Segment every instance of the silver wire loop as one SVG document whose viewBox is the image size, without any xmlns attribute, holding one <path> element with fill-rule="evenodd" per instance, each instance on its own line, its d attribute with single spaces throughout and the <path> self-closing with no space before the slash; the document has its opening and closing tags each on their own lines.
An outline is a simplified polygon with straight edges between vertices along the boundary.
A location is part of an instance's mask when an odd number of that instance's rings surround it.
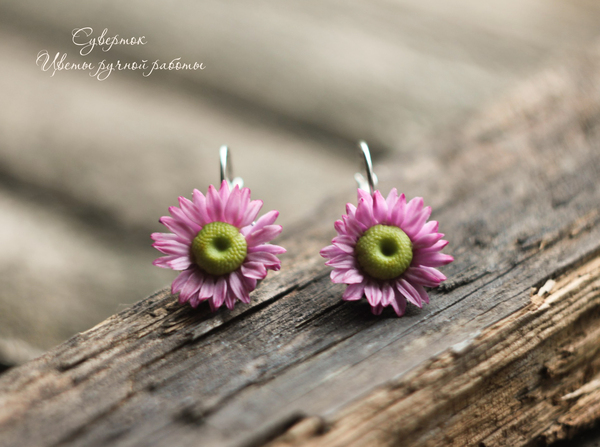
<svg viewBox="0 0 600 447">
<path fill-rule="evenodd" d="M 362 153 L 365 165 L 367 176 L 366 180 L 363 175 L 359 173 L 355 173 L 354 177 L 357 182 L 359 189 L 366 191 L 373 195 L 376 187 L 378 183 L 378 179 L 373 170 L 371 158 L 370 151 L 367 144 L 364 140 L 359 140 L 358 145 Z"/>
<path fill-rule="evenodd" d="M 221 181 L 226 180 L 231 191 L 236 185 L 242 188 L 243 186 L 243 179 L 239 177 L 232 178 L 233 174 L 231 159 L 229 155 L 229 151 L 228 146 L 224 145 L 220 147 L 219 155 L 220 153 L 220 171 Z"/>
</svg>

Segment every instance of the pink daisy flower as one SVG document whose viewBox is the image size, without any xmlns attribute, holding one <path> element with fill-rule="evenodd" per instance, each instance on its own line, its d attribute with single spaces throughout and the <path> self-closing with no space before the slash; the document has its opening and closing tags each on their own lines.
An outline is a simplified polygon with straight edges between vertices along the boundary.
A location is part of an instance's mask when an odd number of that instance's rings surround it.
<svg viewBox="0 0 600 447">
<path fill-rule="evenodd" d="M 420 308 L 424 303 L 429 303 L 429 297 L 424 287 L 436 287 L 447 278 L 435 268 L 453 262 L 453 257 L 439 252 L 448 244 L 438 232 L 438 221 L 426 222 L 431 213 L 431 207 L 423 207 L 423 198 L 417 197 L 406 203 L 405 194 L 399 195 L 394 187 L 385 200 L 378 190 L 373 195 L 358 189 L 358 207 L 348 203 L 346 207 L 347 214 L 334 223 L 338 236 L 332 240 L 332 245 L 323 248 L 320 253 L 334 269 L 331 273 L 331 281 L 348 284 L 342 299 L 349 301 L 358 300 L 365 296 L 372 308 L 374 314 L 379 315 L 386 306 L 391 305 L 399 317 L 405 313 L 407 300 Z"/>
<path fill-rule="evenodd" d="M 249 293 L 256 288 L 257 280 L 265 279 L 268 269 L 278 271 L 282 262 L 275 256 L 286 252 L 285 248 L 267 243 L 279 235 L 283 228 L 273 224 L 278 216 L 279 211 L 270 211 L 254 222 L 263 204 L 262 200 L 250 200 L 250 189 L 236 186 L 230 191 L 227 181 L 223 181 L 219 190 L 210 184 L 206 197 L 195 188 L 191 201 L 179 196 L 179 207 L 169 207 L 170 216 L 163 216 L 159 221 L 173 233 L 152 233 L 153 246 L 166 255 L 155 260 L 153 264 L 159 267 L 182 271 L 172 283 L 172 294 L 179 293 L 180 304 L 188 302 L 195 308 L 203 301 L 208 301 L 212 310 L 217 310 L 223 303 L 231 310 L 237 299 L 247 304 L 250 300 Z"/>
</svg>

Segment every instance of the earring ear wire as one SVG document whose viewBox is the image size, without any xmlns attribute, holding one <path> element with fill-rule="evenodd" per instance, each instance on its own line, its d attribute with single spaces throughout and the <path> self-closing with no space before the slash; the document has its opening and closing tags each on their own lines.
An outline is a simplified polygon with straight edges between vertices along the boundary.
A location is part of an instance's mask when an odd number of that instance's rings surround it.
<svg viewBox="0 0 600 447">
<path fill-rule="evenodd" d="M 362 154 L 365 165 L 367 179 L 363 175 L 359 173 L 355 173 L 354 177 L 360 189 L 373 195 L 376 187 L 378 183 L 378 179 L 373 170 L 372 162 L 369 148 L 367 144 L 363 139 L 358 142 L 358 146 Z"/>
<path fill-rule="evenodd" d="M 219 150 L 220 160 L 220 174 L 221 182 L 226 181 L 230 189 L 232 189 L 237 185 L 241 189 L 244 183 L 242 177 L 236 177 L 231 180 L 230 179 L 233 175 L 233 171 L 232 167 L 231 158 L 229 154 L 229 149 L 227 145 L 222 145 Z"/>
</svg>

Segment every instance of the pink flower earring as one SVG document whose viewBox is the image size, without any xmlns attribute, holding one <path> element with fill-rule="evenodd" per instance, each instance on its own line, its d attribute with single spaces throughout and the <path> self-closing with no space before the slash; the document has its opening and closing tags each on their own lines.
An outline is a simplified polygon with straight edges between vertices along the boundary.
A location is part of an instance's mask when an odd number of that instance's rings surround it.
<svg viewBox="0 0 600 447">
<path fill-rule="evenodd" d="M 399 195 L 394 187 L 385 199 L 379 190 L 374 190 L 378 180 L 373 171 L 369 148 L 363 140 L 359 143 L 366 165 L 367 179 L 358 173 L 354 176 L 358 183 L 358 205 L 346 204 L 346 214 L 334 223 L 338 236 L 332 240 L 332 245 L 323 248 L 320 253 L 334 269 L 331 273 L 331 282 L 348 284 L 342 299 L 349 301 L 358 300 L 365 296 L 372 308 L 373 314 L 379 315 L 386 306 L 391 305 L 399 317 L 405 313 L 407 300 L 420 308 L 424 303 L 429 303 L 429 297 L 424 287 L 436 287 L 447 278 L 435 268 L 453 262 L 453 257 L 439 252 L 449 243 L 441 238 L 445 235 L 437 232 L 439 222 L 433 221 L 426 222 L 432 212 L 430 207 L 423 207 L 423 199 L 417 196 L 407 203 L 404 194 Z"/>
<path fill-rule="evenodd" d="M 286 252 L 285 248 L 267 243 L 279 235 L 283 228 L 279 225 L 273 225 L 279 215 L 279 211 L 270 211 L 254 222 L 263 204 L 262 200 L 251 200 L 249 188 L 242 188 L 243 182 L 239 177 L 230 181 L 231 166 L 228 162 L 228 147 L 223 145 L 220 149 L 221 185 L 219 191 L 211 184 L 206 195 L 194 188 L 191 201 L 179 196 L 179 207 L 173 206 L 168 209 L 171 216 L 164 216 L 159 219 L 172 233 L 152 233 L 151 238 L 155 241 L 153 247 L 166 255 L 155 260 L 153 264 L 159 267 L 182 271 L 173 282 L 171 289 L 173 294 L 179 293 L 179 303 L 183 304 L 187 302 L 195 309 L 201 301 L 208 301 L 213 312 L 224 303 L 228 309 L 233 309 L 237 299 L 245 303 L 250 303 L 249 293 L 257 287 L 257 280 L 265 279 L 268 269 L 278 271 L 282 262 L 275 256 Z"/>
</svg>

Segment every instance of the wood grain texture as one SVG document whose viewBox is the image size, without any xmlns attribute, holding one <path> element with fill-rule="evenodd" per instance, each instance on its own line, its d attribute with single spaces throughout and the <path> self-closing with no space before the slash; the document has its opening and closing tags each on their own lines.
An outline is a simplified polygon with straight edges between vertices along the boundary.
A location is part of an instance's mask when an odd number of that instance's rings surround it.
<svg viewBox="0 0 600 447">
<path fill-rule="evenodd" d="M 301 422 L 278 440 L 272 446 L 313 445 L 332 446 L 359 445 L 461 446 L 470 445 L 522 445 L 534 440 L 548 444 L 572 435 L 582 428 L 591 427 L 600 416 L 600 362 L 598 356 L 600 348 L 600 258 L 596 258 L 561 278 L 550 290 L 532 295 L 531 304 L 453 347 L 401 379 L 387 384 L 347 409 L 329 426 L 326 434 L 322 434 L 324 427 L 309 419 Z"/>
<path fill-rule="evenodd" d="M 475 1 L 405 0 L 369 3 L 337 0 L 294 2 L 194 1 L 151 2 L 145 1 L 6 0 L 0 3 L 0 92 L 5 107 L 0 108 L 0 218 L 1 228 L 0 293 L 0 364 L 20 364 L 169 283 L 169 275 L 150 266 L 156 252 L 149 245 L 148 233 L 161 230 L 157 218 L 194 187 L 204 190 L 218 179 L 216 148 L 225 142 L 233 148 L 236 170 L 268 208 L 281 210 L 280 223 L 287 224 L 309 215 L 324 194 L 353 187 L 351 172 L 359 163 L 351 154 L 357 138 L 366 138 L 376 156 L 401 150 L 419 151 L 422 134 L 449 124 L 563 52 L 581 52 L 598 32 L 599 6 L 590 0 L 547 2 L 532 0 Z M 208 67 L 201 72 L 156 73 L 145 79 L 140 72 L 117 71 L 101 83 L 84 72 L 42 72 L 33 62 L 40 49 L 67 53 L 71 62 L 134 61 L 146 58 L 200 60 Z M 94 50 L 90 56 L 80 57 L 70 38 L 73 27 L 93 26 L 96 36 L 106 27 L 110 34 L 147 36 L 146 46 L 116 46 L 108 52 Z"/>
<path fill-rule="evenodd" d="M 524 445 L 566 437 L 599 418 L 596 386 L 600 365 L 596 359 L 600 297 L 598 291 L 598 257 L 600 253 L 600 59 L 596 51 L 564 68 L 544 73 L 464 127 L 409 158 L 393 159 L 378 167 L 382 191 L 398 185 L 408 196 L 423 195 L 448 238 L 456 261 L 444 269 L 450 280 L 431 294 L 431 304 L 420 310 L 414 307 L 400 320 L 391 311 L 374 318 L 365 302 L 345 303 L 340 300 L 343 287 L 329 283 L 328 272 L 317 252 L 332 237 L 331 223 L 342 213 L 345 197 L 331 197 L 313 219 L 291 229 L 280 243 L 289 249 L 282 271 L 269 276 L 254 293 L 252 303 L 212 315 L 207 310 L 182 307 L 164 290 L 69 340 L 42 357 L 0 376 L 0 445 L 56 446 L 107 445 L 255 445 L 264 443 L 385 445 L 410 440 L 421 445 Z"/>
</svg>

